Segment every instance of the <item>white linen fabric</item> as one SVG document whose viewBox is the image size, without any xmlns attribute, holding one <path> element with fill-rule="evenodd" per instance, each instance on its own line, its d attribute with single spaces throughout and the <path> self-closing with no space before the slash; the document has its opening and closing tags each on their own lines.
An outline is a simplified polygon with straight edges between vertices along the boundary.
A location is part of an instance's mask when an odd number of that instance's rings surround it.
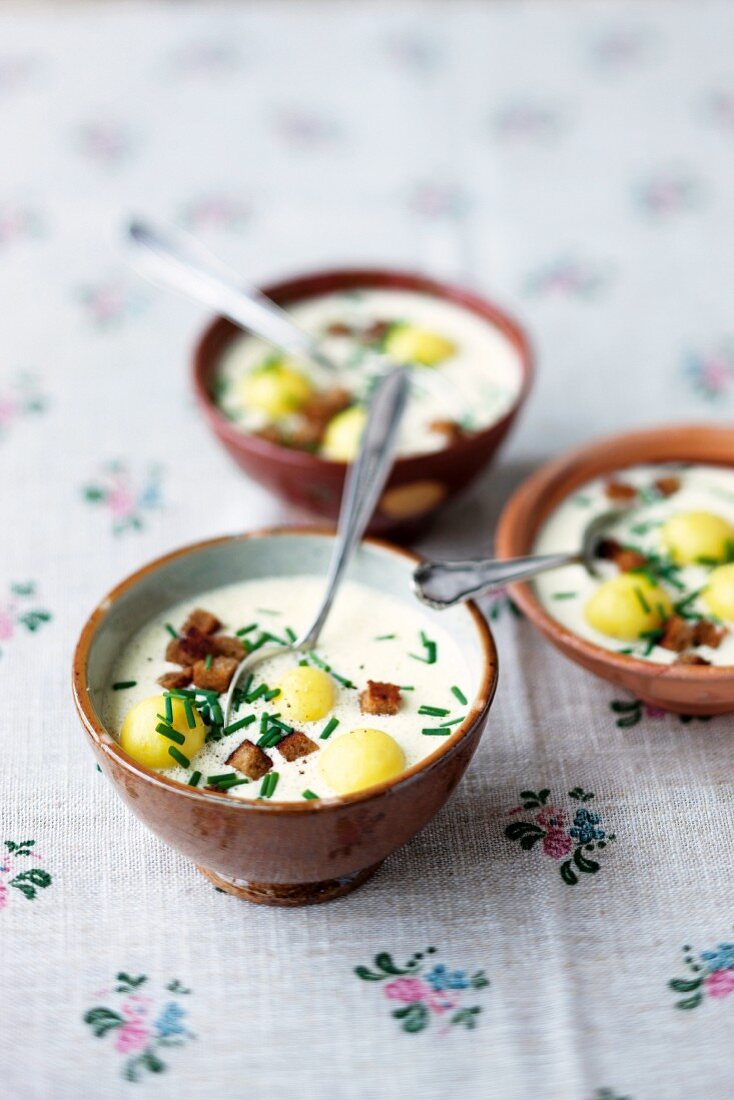
<svg viewBox="0 0 734 1100">
<path fill-rule="evenodd" d="M 5 6 L 0 14 L 0 500 L 0 676 L 3 702 L 0 813 L 0 1095 L 9 1100 L 128 1097 L 387 1100 L 417 1097 L 674 1100 L 733 1094 L 734 881 L 728 856 L 734 822 L 734 720 L 688 721 L 650 711 L 564 661 L 498 598 L 487 603 L 501 651 L 501 685 L 480 750 L 460 790 L 431 826 L 352 897 L 293 912 L 255 907 L 215 891 L 188 862 L 153 837 L 125 809 L 95 767 L 70 701 L 69 660 L 81 623 L 102 594 L 140 564 L 191 539 L 299 518 L 242 477 L 210 436 L 192 404 L 186 362 L 204 312 L 141 282 L 126 264 L 118 231 L 131 210 L 186 225 L 253 281 L 344 263 L 395 265 L 453 278 L 486 292 L 525 321 L 538 353 L 538 380 L 518 428 L 492 471 L 448 511 L 419 549 L 455 555 L 488 550 L 500 507 L 514 485 L 541 461 L 573 443 L 638 424 L 730 418 L 733 409 L 734 159 L 733 7 L 708 0 L 674 3 L 288 3 Z"/>
</svg>

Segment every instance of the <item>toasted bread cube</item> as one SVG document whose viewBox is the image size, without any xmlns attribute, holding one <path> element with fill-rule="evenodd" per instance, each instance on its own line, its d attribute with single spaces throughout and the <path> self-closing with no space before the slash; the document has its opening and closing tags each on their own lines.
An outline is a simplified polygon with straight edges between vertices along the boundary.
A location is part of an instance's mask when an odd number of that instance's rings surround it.
<svg viewBox="0 0 734 1100">
<path fill-rule="evenodd" d="M 637 495 L 637 489 L 632 485 L 628 483 L 612 479 L 606 484 L 605 489 L 606 496 L 612 501 L 623 503 L 632 501 Z"/>
<path fill-rule="evenodd" d="M 226 759 L 225 763 L 253 780 L 257 780 L 266 774 L 273 766 L 273 762 L 262 749 L 246 738 Z"/>
<path fill-rule="evenodd" d="M 218 618 L 213 614 L 203 609 L 198 608 L 191 611 L 183 626 L 181 632 L 184 635 L 193 629 L 195 629 L 206 635 L 214 634 L 222 625 Z"/>
<path fill-rule="evenodd" d="M 680 489 L 681 483 L 680 478 L 673 476 L 664 476 L 655 480 L 654 487 L 662 496 L 668 497 L 672 495 Z"/>
<path fill-rule="evenodd" d="M 359 696 L 361 712 L 366 713 L 380 715 L 386 714 L 393 715 L 397 713 L 400 707 L 401 699 L 400 687 L 394 684 L 367 680 L 367 687 Z"/>
<path fill-rule="evenodd" d="M 240 662 L 246 655 L 247 651 L 245 646 L 239 638 L 222 634 L 214 634 L 211 639 L 213 647 L 213 651 L 216 656 L 221 656 L 233 658 Z"/>
<path fill-rule="evenodd" d="M 162 674 L 157 681 L 162 687 L 168 691 L 189 686 L 192 679 L 192 669 L 189 667 L 185 667 L 178 671 L 173 671 Z"/>
<path fill-rule="evenodd" d="M 445 436 L 448 442 L 454 441 L 460 438 L 465 434 L 463 429 L 458 422 L 450 419 L 435 419 L 429 425 L 429 429 Z"/>
<path fill-rule="evenodd" d="M 203 633 L 197 627 L 192 627 L 183 635 L 168 642 L 165 653 L 166 660 L 186 667 L 192 666 L 196 661 L 204 659 L 208 655 L 213 652 L 213 648 L 211 638 Z"/>
<path fill-rule="evenodd" d="M 601 539 L 598 545 L 597 556 L 602 559 L 611 561 L 618 567 L 621 572 L 631 572 L 642 569 L 647 565 L 647 560 L 643 554 L 637 551 L 625 548 L 618 540 L 611 538 Z"/>
<path fill-rule="evenodd" d="M 664 634 L 658 643 L 664 648 L 680 653 L 691 647 L 694 643 L 694 627 L 679 616 L 670 616 L 664 624 Z"/>
<path fill-rule="evenodd" d="M 277 749 L 287 761 L 292 761 L 318 750 L 319 746 L 305 734 L 299 731 L 295 731 L 285 736 L 277 745 Z"/>
<path fill-rule="evenodd" d="M 711 621 L 706 619 L 702 619 L 695 624 L 693 645 L 704 645 L 713 648 L 718 648 L 726 635 L 727 631 L 725 627 L 720 627 Z"/>
<path fill-rule="evenodd" d="M 699 655 L 690 653 L 683 653 L 678 656 L 674 662 L 675 665 L 698 666 L 707 666 L 711 665 L 711 662 Z"/>
<path fill-rule="evenodd" d="M 221 693 L 226 691 L 239 662 L 234 658 L 214 656 L 208 669 L 205 660 L 197 661 L 193 667 L 193 682 L 196 687 Z"/>
</svg>

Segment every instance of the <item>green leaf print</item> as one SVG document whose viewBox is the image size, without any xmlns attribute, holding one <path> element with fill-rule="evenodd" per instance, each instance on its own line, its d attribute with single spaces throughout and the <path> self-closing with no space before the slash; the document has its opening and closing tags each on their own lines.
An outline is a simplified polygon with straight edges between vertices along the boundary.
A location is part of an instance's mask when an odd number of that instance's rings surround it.
<svg viewBox="0 0 734 1100">
<path fill-rule="evenodd" d="M 110 1031 L 122 1026 L 125 1021 L 119 1014 L 105 1007 L 98 1006 L 88 1011 L 83 1018 L 85 1023 L 89 1024 L 96 1037 L 102 1037 Z"/>
<path fill-rule="evenodd" d="M 392 1012 L 393 1017 L 402 1021 L 401 1025 L 403 1030 L 410 1033 L 416 1033 L 422 1030 L 427 1026 L 428 1020 L 428 1011 L 426 1007 L 423 1003 L 417 1002 Z"/>
</svg>

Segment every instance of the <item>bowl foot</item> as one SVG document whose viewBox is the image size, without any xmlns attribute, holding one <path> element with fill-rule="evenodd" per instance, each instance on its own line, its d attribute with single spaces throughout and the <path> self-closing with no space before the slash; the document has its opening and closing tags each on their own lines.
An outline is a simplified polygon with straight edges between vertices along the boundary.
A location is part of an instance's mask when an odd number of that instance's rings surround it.
<svg viewBox="0 0 734 1100">
<path fill-rule="evenodd" d="M 197 869 L 220 890 L 256 904 L 285 907 L 293 907 L 323 903 L 338 898 L 355 890 L 373 876 L 384 861 L 380 861 L 374 865 L 349 875 L 334 879 L 308 883 L 288 884 L 270 884 L 225 877 L 213 871 L 197 865 Z"/>
</svg>

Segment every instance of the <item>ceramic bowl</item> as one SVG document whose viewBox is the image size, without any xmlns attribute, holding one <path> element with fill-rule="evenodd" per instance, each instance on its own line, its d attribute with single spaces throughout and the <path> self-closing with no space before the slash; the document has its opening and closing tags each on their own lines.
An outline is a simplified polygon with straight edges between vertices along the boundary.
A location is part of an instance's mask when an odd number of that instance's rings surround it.
<svg viewBox="0 0 734 1100">
<path fill-rule="evenodd" d="M 462 438 L 433 453 L 398 458 L 369 530 L 379 533 L 411 532 L 424 525 L 433 513 L 462 490 L 491 461 L 527 397 L 531 384 L 533 371 L 531 350 L 526 335 L 517 323 L 486 300 L 469 292 L 424 277 L 387 270 L 339 270 L 299 277 L 262 288 L 267 296 L 284 306 L 327 293 L 364 288 L 407 289 L 449 300 L 487 320 L 508 338 L 519 354 L 523 382 L 514 404 L 502 418 L 484 430 Z M 196 397 L 206 420 L 223 446 L 246 473 L 283 499 L 313 513 L 333 519 L 337 517 L 347 465 L 283 447 L 243 431 L 224 416 L 211 396 L 216 368 L 225 346 L 242 332 L 225 318 L 217 318 L 207 327 L 196 346 L 193 357 L 193 374 Z"/>
<path fill-rule="evenodd" d="M 548 516 L 563 500 L 590 480 L 635 465 L 682 461 L 734 467 L 734 429 L 713 425 L 678 425 L 612 436 L 579 448 L 543 466 L 519 487 L 501 514 L 495 550 L 503 559 L 531 553 L 536 534 Z M 562 653 L 584 668 L 626 690 L 650 705 L 680 713 L 706 715 L 734 712 L 734 668 L 660 665 L 604 649 L 568 630 L 545 611 L 530 584 L 511 585 L 512 597 L 527 617 Z"/>
<path fill-rule="evenodd" d="M 497 684 L 497 656 L 491 632 L 476 607 L 470 603 L 443 613 L 424 611 L 450 632 L 465 655 L 476 691 L 464 721 L 428 758 L 391 781 L 348 796 L 315 802 L 246 801 L 176 783 L 128 758 L 99 718 L 99 698 L 115 657 L 132 635 L 152 617 L 180 600 L 194 599 L 205 590 L 246 578 L 325 573 L 333 542 L 331 532 L 285 528 L 193 544 L 152 562 L 119 584 L 93 612 L 82 631 L 74 656 L 73 687 L 77 710 L 101 768 L 134 814 L 162 839 L 194 861 L 202 872 L 220 888 L 254 902 L 289 906 L 319 902 L 344 894 L 363 883 L 387 857 L 426 825 L 447 800 L 461 779 L 482 734 Z M 356 554 L 349 576 L 411 605 L 410 576 L 418 558 L 381 541 L 365 540 Z"/>
</svg>

